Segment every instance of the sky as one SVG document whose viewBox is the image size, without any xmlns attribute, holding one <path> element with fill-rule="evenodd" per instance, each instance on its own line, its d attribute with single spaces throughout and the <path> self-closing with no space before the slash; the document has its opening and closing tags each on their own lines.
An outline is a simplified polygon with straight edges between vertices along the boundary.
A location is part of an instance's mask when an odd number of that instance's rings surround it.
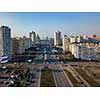
<svg viewBox="0 0 100 100">
<path fill-rule="evenodd" d="M 86 34 L 90 35 L 94 33 L 98 34 L 99 36 L 100 30 L 100 14 L 98 11 L 97 13 L 95 12 L 87 13 L 89 12 L 0 12 L 0 26 L 3 25 L 8 26 L 12 29 L 11 30 L 12 37 L 17 36 L 28 36 L 28 33 L 32 31 L 34 31 L 38 34 L 39 34 L 41 38 L 48 36 L 49 37 L 53 37 L 53 33 L 56 31 L 60 30 L 63 34 L 70 35 L 82 35 Z"/>
</svg>

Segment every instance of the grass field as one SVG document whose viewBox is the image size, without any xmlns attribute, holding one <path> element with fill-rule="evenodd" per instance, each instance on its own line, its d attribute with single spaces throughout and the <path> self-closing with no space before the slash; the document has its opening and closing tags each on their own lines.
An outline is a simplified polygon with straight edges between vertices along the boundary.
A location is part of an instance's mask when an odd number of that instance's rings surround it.
<svg viewBox="0 0 100 100">
<path fill-rule="evenodd" d="M 44 68 L 41 72 L 41 82 L 40 86 L 43 87 L 54 87 L 55 85 L 54 78 L 53 77 L 52 70 L 47 68 Z"/>
</svg>

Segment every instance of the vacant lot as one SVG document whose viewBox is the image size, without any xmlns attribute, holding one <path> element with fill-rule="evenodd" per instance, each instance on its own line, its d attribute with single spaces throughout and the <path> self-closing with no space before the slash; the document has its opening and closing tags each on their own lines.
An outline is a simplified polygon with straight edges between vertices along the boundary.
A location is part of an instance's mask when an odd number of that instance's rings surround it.
<svg viewBox="0 0 100 100">
<path fill-rule="evenodd" d="M 74 75 L 70 74 L 72 73 L 66 70 L 65 71 L 71 81 L 75 87 L 80 87 L 82 85 L 72 76 Z"/>
<path fill-rule="evenodd" d="M 80 68 L 76 68 L 76 71 L 89 83 L 92 87 L 96 87 L 100 86 L 100 84 L 97 83 L 93 78 L 88 75 L 87 74 L 85 71 Z"/>
<path fill-rule="evenodd" d="M 68 64 L 72 66 L 85 80 L 91 85 L 89 86 L 95 87 L 99 87 L 100 85 L 100 62 L 68 62 Z M 75 83 L 73 80 L 74 84 L 75 84 Z M 71 78 L 71 75 L 70 76 Z"/>
</svg>

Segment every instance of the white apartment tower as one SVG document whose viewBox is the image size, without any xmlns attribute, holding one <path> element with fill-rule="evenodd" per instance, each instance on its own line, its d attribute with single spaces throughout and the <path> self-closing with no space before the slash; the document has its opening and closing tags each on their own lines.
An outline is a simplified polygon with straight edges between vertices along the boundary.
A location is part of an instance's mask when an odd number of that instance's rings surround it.
<svg viewBox="0 0 100 100">
<path fill-rule="evenodd" d="M 61 44 L 61 32 L 59 30 L 58 32 L 54 32 L 54 46 L 60 46 Z"/>
</svg>

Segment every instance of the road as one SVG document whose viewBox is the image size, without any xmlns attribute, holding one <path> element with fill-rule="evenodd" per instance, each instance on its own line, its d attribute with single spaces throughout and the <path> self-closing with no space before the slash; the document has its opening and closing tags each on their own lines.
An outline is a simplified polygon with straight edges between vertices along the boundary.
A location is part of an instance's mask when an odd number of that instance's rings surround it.
<svg viewBox="0 0 100 100">
<path fill-rule="evenodd" d="M 34 62 L 32 63 L 27 63 L 25 66 L 29 68 L 31 69 L 29 70 L 31 70 L 33 74 L 35 74 L 35 77 L 33 79 L 34 81 L 27 86 L 32 87 L 40 87 L 41 73 L 41 69 L 44 67 L 43 64 L 35 64 Z M 27 79 L 26 79 L 24 83 L 24 86 L 26 86 L 27 82 L 26 83 Z M 38 57 L 38 56 L 37 55 L 37 57 Z M 37 59 L 37 58 L 36 57 L 36 59 Z M 32 70 L 33 70 L 34 71 L 32 71 Z"/>
<path fill-rule="evenodd" d="M 56 61 L 55 62 L 50 64 L 49 68 L 51 68 L 52 69 L 55 82 L 56 86 L 59 87 L 71 87 L 74 85 L 72 83 L 65 72 L 64 71 L 61 65 L 62 64 Z M 54 59 L 57 60 L 57 58 L 58 57 L 54 56 Z M 49 57 L 50 57 L 50 56 L 49 55 Z"/>
<path fill-rule="evenodd" d="M 24 83 L 24 86 L 33 87 L 40 87 L 40 83 L 41 75 L 41 70 L 37 69 L 38 70 L 34 69 L 33 68 L 33 72 L 32 69 L 31 70 L 34 75 L 36 75 L 32 78 L 30 79 L 34 81 L 28 84 L 30 85 L 27 85 L 27 81 L 28 79 L 27 77 Z"/>
</svg>

